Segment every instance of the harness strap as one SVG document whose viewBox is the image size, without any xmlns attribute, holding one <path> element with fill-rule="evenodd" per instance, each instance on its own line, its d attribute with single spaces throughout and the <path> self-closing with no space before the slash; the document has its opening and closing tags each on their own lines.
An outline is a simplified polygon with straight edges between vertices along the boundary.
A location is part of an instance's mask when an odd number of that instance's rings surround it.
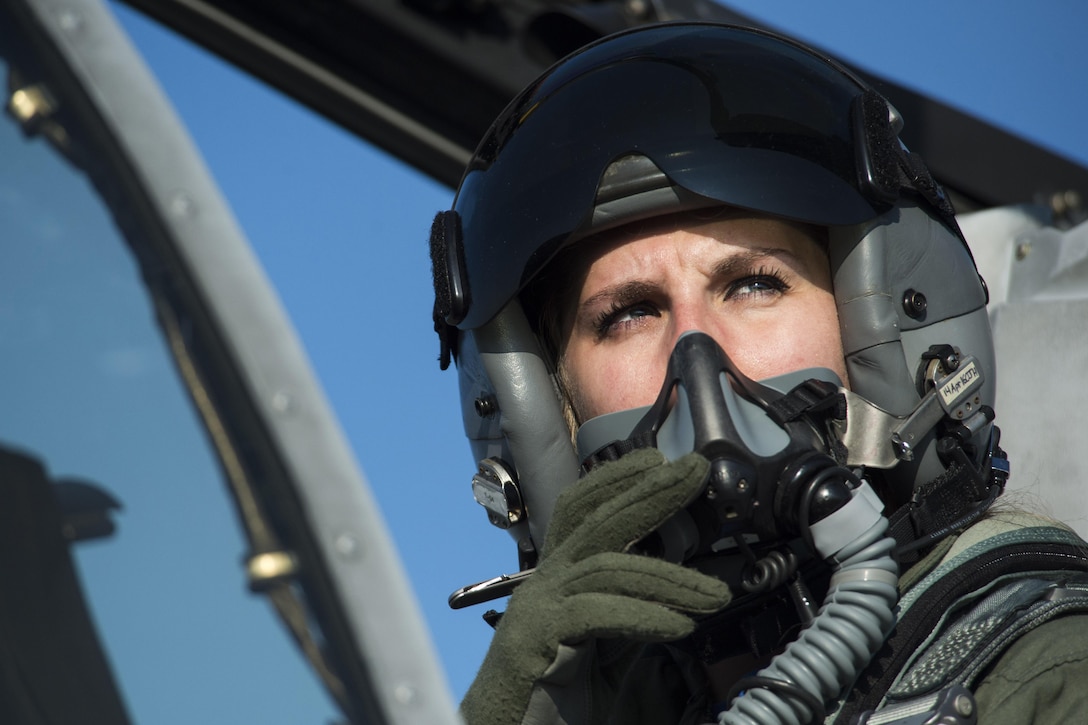
<svg viewBox="0 0 1088 725">
<path fill-rule="evenodd" d="M 938 626 L 951 605 L 965 596 L 1003 577 L 1019 574 L 1024 575 L 1050 571 L 1055 572 L 1088 572 L 1088 552 L 1074 541 L 1045 541 L 1029 542 L 1014 536 L 1011 543 L 999 545 L 958 563 L 954 568 L 942 574 L 919 595 L 906 604 L 906 610 L 884 645 L 860 676 L 833 721 L 837 725 L 851 723 L 861 713 L 876 710 L 910 660 Z"/>
<path fill-rule="evenodd" d="M 1009 475 L 1009 466 L 1007 456 L 997 443 L 999 432 L 995 425 L 991 442 L 991 450 L 980 470 L 976 470 L 961 449 L 957 448 L 945 471 L 934 480 L 918 488 L 909 502 L 898 509 L 889 517 L 889 534 L 897 543 L 896 555 L 901 564 L 913 564 L 919 560 L 922 553 L 947 536 L 965 528 L 979 519 L 1002 492 Z"/>
<path fill-rule="evenodd" d="M 889 691 L 887 697 L 889 702 L 901 702 L 929 694 L 947 682 L 957 682 L 971 688 L 988 665 L 993 662 L 1020 636 L 1061 615 L 1088 610 L 1088 573 L 1057 578 L 1031 577 L 1018 579 L 981 598 L 965 604 L 963 613 L 911 664 L 908 670 Z"/>
<path fill-rule="evenodd" d="M 769 417 L 781 426 L 803 417 L 809 417 L 813 420 L 844 420 L 846 416 L 846 400 L 834 384 L 816 379 L 810 379 L 801 383 L 765 407 Z M 644 431 L 629 438 L 608 443 L 586 457 L 581 465 L 586 473 L 604 462 L 613 461 L 636 449 L 655 446 L 655 431 Z M 846 452 L 835 436 L 827 435 L 828 443 L 835 449 L 829 452 L 838 460 L 844 460 Z"/>
<path fill-rule="evenodd" d="M 587 473 L 603 463 L 614 461 L 635 450 L 654 446 L 654 431 L 647 431 L 626 439 L 613 441 L 601 447 L 586 457 L 582 464 L 583 471 Z"/>
<path fill-rule="evenodd" d="M 974 473 L 965 466 L 955 462 L 938 477 L 918 490 L 910 502 L 897 509 L 889 519 L 889 533 L 897 543 L 900 551 L 931 533 L 946 529 L 963 516 L 972 504 L 967 492 L 974 487 L 968 484 Z M 900 556 L 901 563 L 912 564 L 920 558 L 916 550 L 911 556 Z"/>
<path fill-rule="evenodd" d="M 767 408 L 768 415 L 780 425 L 814 413 L 822 413 L 839 420 L 846 419 L 846 399 L 839 391 L 837 386 L 829 382 L 817 379 L 807 379 L 770 404 Z"/>
</svg>

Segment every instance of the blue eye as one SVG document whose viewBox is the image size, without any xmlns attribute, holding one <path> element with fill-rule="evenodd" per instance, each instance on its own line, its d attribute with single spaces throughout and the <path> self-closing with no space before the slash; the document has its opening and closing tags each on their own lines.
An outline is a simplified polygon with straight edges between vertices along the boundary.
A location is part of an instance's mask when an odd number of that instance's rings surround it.
<svg viewBox="0 0 1088 725">
<path fill-rule="evenodd" d="M 641 302 L 629 305 L 624 305 L 620 303 L 613 303 L 612 308 L 600 314 L 594 324 L 597 335 L 602 339 L 610 334 L 630 325 L 637 324 L 641 319 L 652 316 L 656 316 L 658 312 L 656 308 L 648 303 Z"/>
<path fill-rule="evenodd" d="M 781 293 L 789 289 L 789 285 L 775 272 L 766 272 L 761 269 L 758 273 L 742 277 L 732 282 L 726 290 L 726 298 L 731 299 L 739 297 L 747 297 Z"/>
</svg>

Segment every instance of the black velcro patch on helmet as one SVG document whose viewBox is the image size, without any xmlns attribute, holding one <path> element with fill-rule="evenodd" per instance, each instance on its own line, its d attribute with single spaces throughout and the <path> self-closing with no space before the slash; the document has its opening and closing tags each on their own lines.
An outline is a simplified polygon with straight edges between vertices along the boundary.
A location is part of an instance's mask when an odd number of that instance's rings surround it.
<svg viewBox="0 0 1088 725">
<path fill-rule="evenodd" d="M 876 202 L 891 203 L 897 199 L 904 179 L 900 167 L 902 148 L 890 118 L 890 112 L 886 101 L 878 92 L 868 89 L 855 103 L 855 131 L 858 135 L 857 148 L 859 184 L 866 195 Z"/>
<path fill-rule="evenodd" d="M 464 278 L 464 258 L 460 235 L 460 218 L 456 211 L 439 211 L 432 224 L 430 239 L 430 251 L 435 299 L 432 313 L 434 328 L 440 339 L 440 368 L 447 369 L 454 350 L 456 338 L 456 323 L 463 319 L 468 303 L 467 285 Z"/>
<path fill-rule="evenodd" d="M 927 166 L 917 154 L 909 153 L 904 155 L 904 164 L 913 188 L 942 214 L 946 222 L 958 233 L 958 226 L 955 220 L 955 211 L 951 202 L 944 190 L 933 177 Z"/>
</svg>

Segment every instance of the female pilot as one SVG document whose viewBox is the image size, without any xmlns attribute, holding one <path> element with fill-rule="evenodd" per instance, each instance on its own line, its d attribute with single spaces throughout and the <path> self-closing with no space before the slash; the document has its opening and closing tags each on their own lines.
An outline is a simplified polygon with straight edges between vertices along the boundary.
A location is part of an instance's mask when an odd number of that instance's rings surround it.
<svg viewBox="0 0 1088 725">
<path fill-rule="evenodd" d="M 467 723 L 706 723 L 915 722 L 920 712 L 945 722 L 1067 722 L 1085 717 L 1088 668 L 1084 543 L 1063 527 L 1022 513 L 992 511 L 1009 471 L 994 422 L 994 360 L 984 289 L 947 198 L 924 166 L 897 138 L 903 121 L 886 100 L 837 63 L 783 37 L 735 26 L 689 23 L 645 27 L 600 40 L 558 63 L 517 97 L 490 128 L 466 171 L 451 209 L 436 216 L 430 237 L 443 363 L 458 362 L 466 430 L 480 467 L 472 486 L 492 522 L 511 531 L 523 572 L 470 590 L 477 600 L 513 591 L 483 666 L 461 706 Z"/>
</svg>

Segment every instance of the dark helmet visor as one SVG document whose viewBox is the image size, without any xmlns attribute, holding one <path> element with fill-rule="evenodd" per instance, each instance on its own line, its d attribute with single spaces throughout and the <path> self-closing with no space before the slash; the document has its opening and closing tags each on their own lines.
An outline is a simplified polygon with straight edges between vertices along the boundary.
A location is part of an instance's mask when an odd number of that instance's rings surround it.
<svg viewBox="0 0 1088 725">
<path fill-rule="evenodd" d="M 855 224 L 875 217 L 881 209 L 860 191 L 855 148 L 855 102 L 867 89 L 838 65 L 790 41 L 754 30 L 709 24 L 678 24 L 639 29 L 605 39 L 558 63 L 507 107 L 483 139 L 460 185 L 453 208 L 460 214 L 464 260 L 471 303 L 459 327 L 470 330 L 488 321 L 569 241 L 589 234 L 597 187 L 606 168 L 617 159 L 635 153 L 649 157 L 676 185 L 707 199 L 790 219 L 824 225 Z"/>
</svg>

